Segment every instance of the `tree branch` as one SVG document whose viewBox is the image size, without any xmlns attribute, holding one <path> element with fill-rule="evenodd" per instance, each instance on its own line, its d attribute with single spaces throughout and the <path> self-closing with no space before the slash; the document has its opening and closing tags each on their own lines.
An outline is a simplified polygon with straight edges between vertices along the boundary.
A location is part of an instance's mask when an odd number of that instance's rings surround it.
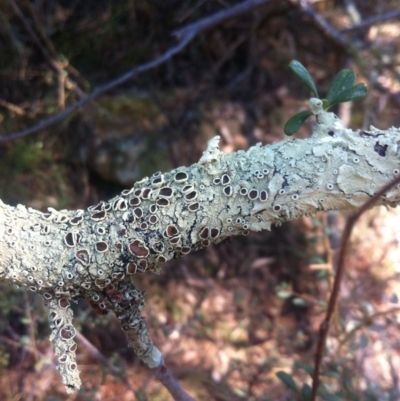
<svg viewBox="0 0 400 401">
<path fill-rule="evenodd" d="M 130 345 L 143 362 L 155 370 L 155 376 L 168 390 L 175 400 L 193 400 L 171 375 L 158 348 L 153 344 L 141 312 L 144 306 L 144 295 L 131 280 L 137 272 L 159 272 L 163 264 L 173 257 L 177 258 L 233 235 L 246 235 L 250 230 L 258 231 L 304 215 L 311 215 L 320 210 L 360 210 L 348 221 L 343 238 L 337 273 L 325 320 L 321 325 L 314 370 L 312 400 L 316 398 L 319 382 L 319 372 L 330 322 L 338 297 L 347 244 L 355 222 L 364 211 L 376 204 L 395 206 L 400 203 L 399 150 L 400 133 L 399 129 L 360 131 L 349 130 L 331 113 L 322 113 L 317 116 L 317 125 L 312 137 L 305 141 L 288 140 L 267 147 L 255 146 L 248 151 L 225 155 L 218 148 L 218 137 L 212 139 L 199 162 L 187 168 L 181 167 L 169 173 L 157 173 L 107 202 L 101 202 L 85 211 L 58 211 L 51 209 L 45 214 L 20 206 L 14 208 L 0 203 L 0 281 L 26 287 L 42 295 L 48 310 L 53 342 L 58 360 L 58 368 L 68 393 L 75 392 L 81 385 L 75 357 L 76 345 L 73 340 L 75 333 L 69 301 L 80 297 L 88 299 L 100 312 L 108 310 L 115 313 L 128 337 Z M 182 28 L 172 33 L 181 41 L 155 60 L 136 67 L 114 80 L 100 87 L 65 110 L 26 130 L 0 138 L 0 142 L 17 139 L 53 125 L 84 105 L 142 72 L 160 65 L 184 49 L 199 33 L 270 2 L 272 0 L 249 0 Z M 298 4 L 322 32 L 341 47 L 347 49 L 348 41 L 342 34 L 334 29 L 303 0 L 298 0 Z M 31 36 L 55 70 L 60 73 L 60 67 L 43 46 L 22 15 L 22 19 Z M 394 177 L 380 192 L 376 188 Z"/>
<path fill-rule="evenodd" d="M 49 209 L 44 213 L 19 205 L 15 207 L 7 206 L 0 201 L 0 282 L 26 287 L 42 295 L 48 309 L 60 372 L 69 392 L 77 390 L 80 383 L 75 358 L 74 330 L 69 302 L 78 298 L 88 299 L 100 312 L 110 310 L 116 314 L 128 336 L 129 344 L 147 365 L 154 368 L 162 365 L 162 355 L 152 342 L 141 312 L 144 306 L 144 295 L 131 280 L 137 272 L 159 273 L 164 263 L 235 235 L 247 235 L 249 231 L 259 231 L 305 215 L 312 215 L 321 210 L 361 210 L 372 205 L 397 206 L 400 202 L 400 185 L 378 191 L 382 184 L 400 176 L 399 129 L 359 131 L 347 130 L 335 115 L 319 109 L 315 111 L 317 122 L 311 138 L 303 140 L 288 139 L 269 146 L 257 145 L 247 150 L 225 155 L 218 148 L 219 136 L 211 139 L 199 162 L 188 167 L 180 167 L 168 173 L 159 172 L 136 183 L 134 187 L 109 200 L 83 210 L 70 211 Z M 334 292 L 337 298 L 337 283 Z"/>
</svg>

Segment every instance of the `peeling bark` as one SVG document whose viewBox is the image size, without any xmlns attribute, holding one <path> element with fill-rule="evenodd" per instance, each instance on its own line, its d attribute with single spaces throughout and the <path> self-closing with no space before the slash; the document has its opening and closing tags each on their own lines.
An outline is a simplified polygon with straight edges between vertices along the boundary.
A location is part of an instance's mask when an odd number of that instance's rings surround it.
<svg viewBox="0 0 400 401">
<path fill-rule="evenodd" d="M 257 145 L 247 150 L 225 155 L 218 148 L 219 136 L 211 139 L 199 162 L 189 167 L 181 167 L 168 173 L 157 172 L 150 178 L 145 178 L 109 201 L 81 210 L 71 211 L 50 209 L 44 213 L 19 205 L 11 208 L 0 201 L 0 282 L 26 287 L 42 295 L 48 309 L 53 341 L 58 359 L 59 369 L 68 392 L 74 392 L 81 386 L 75 356 L 76 345 L 73 340 L 75 333 L 69 301 L 82 297 L 87 299 L 99 310 L 111 310 L 115 312 L 136 353 L 149 367 L 156 367 L 163 361 L 160 351 L 153 345 L 141 313 L 145 303 L 142 292 L 135 287 L 131 278 L 138 272 L 159 273 L 163 263 L 234 235 L 246 235 L 251 231 L 258 231 L 304 215 L 311 215 L 321 210 L 353 210 L 359 208 L 383 186 L 400 173 L 400 159 L 399 152 L 400 130 L 395 128 L 383 131 L 373 127 L 368 131 L 354 131 L 345 128 L 335 114 L 322 111 L 315 99 L 310 102 L 318 123 L 310 139 L 287 139 L 269 146 Z M 395 187 L 379 200 L 381 205 L 396 206 L 400 200 L 400 187 Z"/>
</svg>

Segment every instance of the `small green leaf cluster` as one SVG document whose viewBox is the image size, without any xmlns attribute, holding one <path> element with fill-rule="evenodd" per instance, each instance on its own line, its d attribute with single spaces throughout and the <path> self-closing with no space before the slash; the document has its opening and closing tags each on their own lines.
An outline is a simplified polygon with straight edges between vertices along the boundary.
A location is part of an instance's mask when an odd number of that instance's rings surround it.
<svg viewBox="0 0 400 401">
<path fill-rule="evenodd" d="M 355 384 L 360 380 L 354 374 L 353 369 L 345 365 L 346 357 L 339 363 L 331 364 L 329 369 L 325 369 L 320 372 L 320 376 L 325 378 L 326 384 L 320 382 L 317 393 L 318 399 L 329 401 L 355 401 L 364 400 L 377 401 L 382 400 L 382 393 L 371 382 L 371 385 L 367 384 L 368 388 L 364 390 L 360 390 L 359 386 Z M 284 384 L 287 388 L 291 390 L 295 395 L 286 398 L 286 401 L 311 401 L 311 397 L 312 389 L 310 385 L 306 383 L 300 385 L 294 380 L 294 376 L 283 371 L 280 371 L 275 374 Z M 296 362 L 293 367 L 299 371 L 303 370 L 312 380 L 314 372 L 314 368 L 309 364 L 300 362 Z M 395 385 L 393 390 L 385 391 L 388 401 L 392 401 L 399 400 L 399 394 Z M 340 389 L 332 390 L 332 387 L 337 388 L 339 385 Z"/>
<path fill-rule="evenodd" d="M 312 390 L 311 386 L 306 383 L 304 383 L 300 389 L 297 384 L 291 375 L 283 371 L 280 371 L 275 374 L 286 386 L 299 396 L 299 399 L 303 401 L 311 401 L 311 396 Z M 322 400 L 331 401 L 343 401 L 343 398 L 333 394 L 331 395 L 323 383 L 320 383 L 318 390 L 318 395 Z M 310 365 L 299 362 L 295 362 L 295 367 L 306 371 L 308 375 L 312 378 L 313 376 L 314 368 Z M 321 372 L 321 376 L 331 377 L 338 378 L 339 374 L 335 371 L 324 371 L 326 372 Z M 294 399 L 288 399 L 288 401 L 294 401 Z"/>
<path fill-rule="evenodd" d="M 354 84 L 356 80 L 356 74 L 354 71 L 347 69 L 343 69 L 336 75 L 331 84 L 325 99 L 322 99 L 323 104 L 323 108 L 326 112 L 333 105 L 361 98 L 365 96 L 367 92 L 367 87 L 362 83 L 355 85 Z M 296 60 L 292 60 L 288 66 L 304 84 L 309 88 L 316 98 L 320 98 L 319 97 L 314 81 L 308 71 L 301 63 Z M 290 118 L 285 125 L 284 131 L 286 135 L 293 135 L 301 126 L 313 113 L 310 111 L 303 111 Z"/>
</svg>

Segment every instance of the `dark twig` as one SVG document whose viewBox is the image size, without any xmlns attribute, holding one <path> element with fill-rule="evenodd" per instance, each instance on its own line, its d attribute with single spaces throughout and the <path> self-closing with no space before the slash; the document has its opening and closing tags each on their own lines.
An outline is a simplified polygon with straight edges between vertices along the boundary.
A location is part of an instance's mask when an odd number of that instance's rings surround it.
<svg viewBox="0 0 400 401">
<path fill-rule="evenodd" d="M 79 340 L 88 350 L 92 355 L 106 366 L 113 375 L 121 379 L 124 383 L 135 396 L 138 400 L 139 398 L 136 391 L 122 372 L 114 365 L 84 336 L 77 330 L 76 336 Z"/>
<path fill-rule="evenodd" d="M 333 286 L 328 305 L 326 316 L 320 326 L 314 368 L 311 401 L 315 401 L 319 384 L 319 374 L 323 356 L 327 334 L 328 334 L 330 322 L 335 310 L 338 298 L 341 283 L 345 268 L 345 260 L 352 231 L 357 221 L 363 213 L 370 209 L 378 200 L 382 196 L 389 190 L 396 185 L 400 183 L 400 176 L 385 186 L 374 196 L 365 203 L 356 213 L 349 217 L 345 227 L 341 241 L 341 245 L 338 258 L 337 266 L 337 270 Z"/>
<path fill-rule="evenodd" d="M 162 64 L 184 49 L 196 35 L 210 28 L 227 20 L 250 11 L 259 6 L 264 5 L 273 0 L 247 0 L 247 1 L 212 15 L 178 30 L 174 32 L 174 35 L 181 40 L 177 45 L 169 49 L 159 57 L 154 60 L 138 66 L 132 69 L 118 78 L 109 82 L 104 85 L 99 87 L 85 97 L 84 97 L 61 112 L 41 121 L 36 125 L 27 129 L 0 138 L 0 143 L 17 139 L 35 133 L 52 125 L 62 120 L 82 106 L 110 90 L 122 84 L 142 72 L 149 70 Z M 13 0 L 9 0 L 12 4 Z M 30 30 L 32 30 L 28 24 Z"/>
<path fill-rule="evenodd" d="M 7 0 L 10 5 L 13 9 L 15 13 L 22 22 L 26 30 L 33 41 L 43 54 L 55 71 L 58 73 L 60 72 L 60 67 L 57 62 L 51 55 L 48 51 L 42 44 L 40 40 L 26 19 L 21 10 L 16 3 L 12 0 Z"/>
<path fill-rule="evenodd" d="M 184 391 L 176 379 L 171 374 L 169 370 L 166 365 L 163 359 L 160 366 L 156 368 L 154 374 L 156 378 L 160 381 L 169 392 L 172 396 L 175 401 L 197 401 Z"/>
<path fill-rule="evenodd" d="M 0 100 L 0 106 L 5 108 L 9 110 L 11 112 L 16 114 L 20 116 L 22 116 L 26 115 L 26 112 L 24 110 L 24 109 L 19 106 L 5 101 L 1 99 Z"/>
<path fill-rule="evenodd" d="M 203 19 L 179 29 L 172 33 L 180 40 L 184 37 L 191 32 L 200 32 L 204 31 L 235 17 L 253 10 L 257 7 L 262 6 L 272 1 L 273 0 L 247 0 L 232 7 L 228 9 L 221 11 Z"/>
<path fill-rule="evenodd" d="M 386 316 L 392 314 L 399 313 L 400 311 L 400 307 L 395 307 L 388 310 L 381 311 L 374 313 L 375 314 L 365 316 L 363 320 L 357 325 L 350 330 L 351 331 L 346 332 L 345 336 L 339 343 L 339 350 L 340 350 L 342 346 L 348 342 L 355 333 L 365 327 L 370 325 L 372 321 L 374 321 L 376 318 Z"/>
<path fill-rule="evenodd" d="M 400 10 L 395 10 L 380 15 L 371 17 L 366 19 L 359 23 L 353 25 L 347 28 L 341 30 L 341 33 L 345 33 L 365 28 L 376 23 L 379 23 L 386 20 L 395 18 L 400 17 Z"/>
<path fill-rule="evenodd" d="M 25 28 L 32 40 L 42 53 L 47 60 L 50 65 L 58 75 L 58 86 L 57 90 L 58 94 L 58 105 L 60 108 L 64 108 L 65 96 L 65 83 L 68 83 L 71 88 L 73 88 L 79 97 L 84 97 L 85 93 L 78 87 L 76 83 L 70 80 L 54 54 L 52 56 L 52 50 L 50 47 L 50 51 L 43 45 L 40 39 L 30 25 L 21 10 L 15 2 L 14 0 L 7 0 L 13 9 L 15 13 L 22 22 Z"/>
<path fill-rule="evenodd" d="M 323 35 L 334 43 L 338 46 L 346 51 L 346 53 L 350 53 L 349 44 L 347 38 L 338 31 L 331 25 L 318 13 L 308 4 L 307 0 L 290 0 L 305 16 L 307 16 Z"/>
</svg>

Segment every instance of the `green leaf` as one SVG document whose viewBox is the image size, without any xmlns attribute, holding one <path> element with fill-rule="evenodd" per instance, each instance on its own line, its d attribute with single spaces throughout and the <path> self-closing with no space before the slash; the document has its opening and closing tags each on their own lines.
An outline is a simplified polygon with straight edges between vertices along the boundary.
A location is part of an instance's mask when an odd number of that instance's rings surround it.
<svg viewBox="0 0 400 401">
<path fill-rule="evenodd" d="M 313 114 L 311 111 L 303 111 L 291 117 L 286 123 L 284 129 L 285 134 L 289 136 L 293 135 L 301 126 L 305 121 L 305 120 Z"/>
<path fill-rule="evenodd" d="M 313 377 L 314 369 L 312 365 L 308 364 L 298 361 L 293 365 L 296 367 L 296 368 L 305 370 L 310 376 L 311 378 Z"/>
<path fill-rule="evenodd" d="M 45 365 L 50 365 L 52 364 L 52 360 L 47 358 L 41 358 L 35 363 L 35 367 L 34 365 L 36 371 L 40 371 L 41 368 Z"/>
<path fill-rule="evenodd" d="M 304 401 L 311 401 L 312 390 L 310 386 L 308 384 L 304 383 L 301 391 L 302 397 Z"/>
<path fill-rule="evenodd" d="M 329 103 L 327 99 L 322 99 L 323 106 L 323 110 L 326 111 L 329 107 Z"/>
<path fill-rule="evenodd" d="M 330 401 L 343 401 L 344 399 L 336 395 L 331 394 L 328 394 L 324 395 L 320 395 L 323 400 Z"/>
<path fill-rule="evenodd" d="M 311 76 L 307 70 L 300 62 L 296 60 L 292 60 L 289 65 L 289 67 L 296 75 L 313 93 L 317 98 L 319 98 L 317 90 L 314 82 Z"/>
<path fill-rule="evenodd" d="M 335 104 L 357 99 L 364 97 L 367 93 L 368 90 L 364 83 L 360 83 L 360 84 L 354 86 L 344 91 L 339 94 L 329 103 L 329 107 L 330 107 Z"/>
<path fill-rule="evenodd" d="M 288 387 L 298 394 L 299 394 L 299 390 L 295 382 L 292 377 L 287 373 L 283 371 L 280 371 L 276 373 L 276 376 Z"/>
<path fill-rule="evenodd" d="M 327 98 L 329 104 L 333 102 L 331 101 L 343 92 L 347 90 L 353 86 L 355 82 L 356 78 L 356 74 L 354 71 L 347 69 L 343 69 L 335 76 L 332 82 L 328 91 Z"/>
<path fill-rule="evenodd" d="M 292 303 L 297 306 L 306 307 L 308 305 L 307 301 L 304 300 L 304 299 L 297 297 L 292 300 Z"/>
<path fill-rule="evenodd" d="M 345 376 L 342 383 L 344 387 L 348 392 L 352 392 L 353 383 L 352 381 L 352 377 L 346 376 Z"/>
<path fill-rule="evenodd" d="M 328 394 L 328 390 L 327 389 L 323 383 L 319 383 L 318 390 L 317 389 L 317 394 L 322 398 L 326 395 Z"/>
<path fill-rule="evenodd" d="M 330 378 L 334 378 L 338 379 L 340 377 L 339 373 L 331 370 L 332 371 L 324 371 L 320 372 L 320 376 L 328 377 Z"/>
<path fill-rule="evenodd" d="M 277 291 L 276 295 L 281 299 L 286 299 L 290 297 L 291 297 L 292 293 L 289 291 L 284 290 L 281 290 Z"/>
<path fill-rule="evenodd" d="M 20 337 L 20 343 L 23 345 L 29 345 L 31 342 L 31 338 L 29 336 L 25 335 Z"/>
</svg>

